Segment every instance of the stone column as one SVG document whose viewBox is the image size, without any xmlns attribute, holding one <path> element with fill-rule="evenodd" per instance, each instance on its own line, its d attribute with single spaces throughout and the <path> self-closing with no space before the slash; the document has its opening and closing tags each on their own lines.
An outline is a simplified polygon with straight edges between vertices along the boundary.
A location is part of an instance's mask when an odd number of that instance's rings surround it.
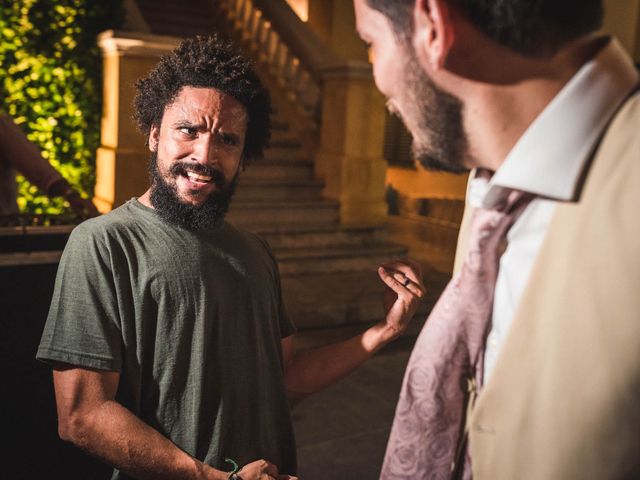
<svg viewBox="0 0 640 480">
<path fill-rule="evenodd" d="M 386 216 L 386 205 L 384 199 L 384 188 L 386 165 L 383 155 L 384 127 L 384 100 L 375 87 L 372 77 L 371 66 L 364 62 L 351 62 L 343 67 L 338 67 L 324 72 L 322 90 L 322 119 L 320 145 L 315 164 L 316 175 L 325 181 L 324 196 L 340 202 L 340 219 L 343 224 L 384 223 Z"/>
<path fill-rule="evenodd" d="M 332 0 L 309 0 L 309 25 L 342 61 L 342 65 L 325 71 L 322 77 L 322 115 L 320 143 L 315 163 L 316 175 L 325 181 L 324 197 L 340 201 L 340 220 L 344 224 L 367 223 L 381 223 L 385 221 L 387 211 L 384 196 L 386 162 L 383 158 L 385 113 L 384 99 L 375 88 L 365 46 L 356 33 L 352 1 Z"/>
<path fill-rule="evenodd" d="M 367 51 L 365 45 L 357 34 L 355 27 L 355 14 L 352 0 L 308 0 L 308 7 L 309 16 L 308 24 L 311 28 L 331 49 L 335 54 L 345 60 L 356 60 L 367 61 Z"/>
<path fill-rule="evenodd" d="M 608 33 L 614 34 L 632 57 L 636 63 L 640 62 L 640 0 L 604 0 L 604 8 L 605 14 L 603 22 L 603 30 Z"/>
<path fill-rule="evenodd" d="M 103 112 L 101 126 L 101 145 L 97 152 L 96 167 L 96 183 L 94 201 L 100 211 L 104 213 L 145 192 L 149 184 L 147 169 L 150 153 L 145 144 L 146 140 L 137 130 L 133 118 L 133 109 L 132 102 L 135 94 L 134 85 L 135 81 L 146 74 L 157 62 L 160 55 L 170 52 L 177 46 L 179 40 L 175 38 L 129 32 L 106 31 L 99 36 L 98 42 L 103 54 Z"/>
</svg>

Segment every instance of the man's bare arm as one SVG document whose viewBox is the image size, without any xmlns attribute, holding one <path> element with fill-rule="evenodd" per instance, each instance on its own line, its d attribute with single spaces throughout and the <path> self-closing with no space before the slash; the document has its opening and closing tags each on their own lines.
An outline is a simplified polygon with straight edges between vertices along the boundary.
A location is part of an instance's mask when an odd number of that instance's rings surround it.
<svg viewBox="0 0 640 480">
<path fill-rule="evenodd" d="M 115 400 L 120 375 L 116 372 L 96 371 L 68 366 L 60 366 L 54 369 L 54 382 L 59 422 L 58 430 L 61 438 L 72 443 L 109 464 L 136 478 L 142 479 L 175 480 L 226 480 L 230 474 L 213 468 L 199 461 L 183 451 L 161 434 L 143 422 Z M 277 467 L 261 459 L 243 467 L 243 480 L 267 478 L 267 474 L 277 478 L 290 478 L 277 476 Z"/>
<path fill-rule="evenodd" d="M 282 340 L 285 374 L 285 384 L 289 398 L 294 402 L 310 394 L 327 387 L 351 372 L 361 365 L 383 346 L 400 336 L 415 313 L 425 293 L 419 266 L 407 260 L 384 265 L 377 271 L 388 288 L 384 299 L 386 315 L 385 320 L 371 327 L 359 335 L 344 341 L 304 352 L 294 353 L 293 335 Z"/>
</svg>

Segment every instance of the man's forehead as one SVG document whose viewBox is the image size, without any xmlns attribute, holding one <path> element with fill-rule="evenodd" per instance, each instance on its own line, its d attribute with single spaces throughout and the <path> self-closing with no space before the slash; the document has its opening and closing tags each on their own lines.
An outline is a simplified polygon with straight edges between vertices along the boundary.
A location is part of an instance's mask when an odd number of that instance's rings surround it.
<svg viewBox="0 0 640 480">
<path fill-rule="evenodd" d="M 207 87 L 199 87 L 185 86 L 179 91 L 171 105 L 167 105 L 167 110 L 169 108 L 175 112 L 190 115 L 220 115 L 234 117 L 238 117 L 239 120 L 244 120 L 247 115 L 246 109 L 242 103 L 232 96 L 215 88 Z"/>
</svg>

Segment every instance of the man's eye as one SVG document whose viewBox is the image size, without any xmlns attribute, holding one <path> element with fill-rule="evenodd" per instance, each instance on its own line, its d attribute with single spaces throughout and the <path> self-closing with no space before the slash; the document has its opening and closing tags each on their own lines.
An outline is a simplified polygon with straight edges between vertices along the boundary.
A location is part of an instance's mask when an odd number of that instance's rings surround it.
<svg viewBox="0 0 640 480">
<path fill-rule="evenodd" d="M 233 146 L 237 145 L 237 140 L 234 136 L 228 135 L 222 135 L 222 140 L 225 145 L 228 145 Z"/>
<path fill-rule="evenodd" d="M 192 127 L 182 127 L 178 130 L 181 132 L 190 137 L 194 137 L 196 135 L 197 131 L 197 129 Z"/>
</svg>

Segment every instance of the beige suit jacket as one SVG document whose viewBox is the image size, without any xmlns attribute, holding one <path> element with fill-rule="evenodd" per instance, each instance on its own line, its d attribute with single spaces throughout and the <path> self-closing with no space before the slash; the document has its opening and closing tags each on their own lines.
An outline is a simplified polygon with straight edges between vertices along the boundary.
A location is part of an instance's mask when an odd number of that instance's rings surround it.
<svg viewBox="0 0 640 480">
<path fill-rule="evenodd" d="M 596 152 L 576 202 L 558 205 L 491 378 L 480 393 L 468 423 L 474 478 L 478 480 L 571 480 L 640 478 L 640 94 L 628 100 L 613 119 Z M 460 242 L 465 241 L 464 223 Z"/>
</svg>

